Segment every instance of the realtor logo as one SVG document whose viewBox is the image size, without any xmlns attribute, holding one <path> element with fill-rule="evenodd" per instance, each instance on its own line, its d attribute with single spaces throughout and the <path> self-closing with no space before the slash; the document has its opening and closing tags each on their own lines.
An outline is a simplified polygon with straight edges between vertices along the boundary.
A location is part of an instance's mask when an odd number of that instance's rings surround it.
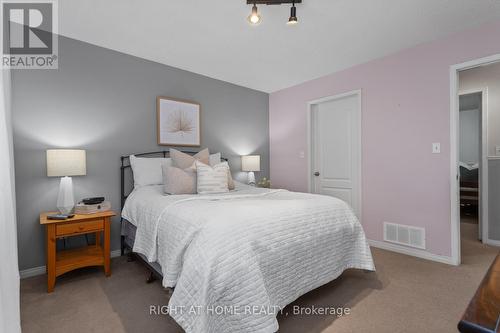
<svg viewBox="0 0 500 333">
<path fill-rule="evenodd" d="M 21 69 L 53 69 L 57 68 L 58 62 L 57 51 L 58 47 L 57 14 L 57 4 L 54 0 L 36 1 L 27 2 L 16 0 L 1 0 L 2 34 L 2 67 L 6 68 Z"/>
</svg>

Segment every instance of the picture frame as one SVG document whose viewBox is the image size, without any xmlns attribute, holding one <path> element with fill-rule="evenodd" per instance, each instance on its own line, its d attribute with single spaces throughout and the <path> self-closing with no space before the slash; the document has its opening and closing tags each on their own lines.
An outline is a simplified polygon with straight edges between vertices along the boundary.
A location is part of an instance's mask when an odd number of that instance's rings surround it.
<svg viewBox="0 0 500 333">
<path fill-rule="evenodd" d="M 180 99 L 176 99 L 162 96 L 158 96 L 156 101 L 157 103 L 157 144 L 164 146 L 201 147 L 201 104 L 194 102 Z"/>
</svg>

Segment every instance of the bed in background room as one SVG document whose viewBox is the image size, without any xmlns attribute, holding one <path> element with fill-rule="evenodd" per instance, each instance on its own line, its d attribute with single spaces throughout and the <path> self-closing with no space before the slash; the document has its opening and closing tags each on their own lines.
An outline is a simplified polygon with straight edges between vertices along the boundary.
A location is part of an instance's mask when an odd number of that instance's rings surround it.
<svg viewBox="0 0 500 333">
<path fill-rule="evenodd" d="M 353 268 L 371 271 L 375 269 L 363 230 L 352 210 L 346 203 L 333 197 L 286 191 L 257 188 L 236 182 L 234 190 L 218 194 L 192 194 L 166 195 L 158 174 L 146 185 L 136 183 L 131 193 L 125 196 L 125 173 L 130 167 L 127 155 L 122 160 L 122 247 L 137 253 L 162 280 L 162 286 L 174 288 L 169 304 L 170 314 L 186 332 L 275 332 L 279 329 L 276 316 L 281 309 L 302 295 L 337 278 L 345 269 Z M 160 152 L 150 165 L 161 174 L 161 163 L 168 161 L 169 152 Z M 210 156 L 212 164 L 221 162 L 220 154 Z M 143 158 L 156 157 L 159 153 L 135 154 Z M 142 176 L 134 174 L 134 180 Z"/>
<path fill-rule="evenodd" d="M 473 216 L 479 216 L 479 195 L 480 191 L 479 186 L 479 163 L 468 164 L 470 163 L 459 162 L 460 169 L 460 205 L 462 213 L 466 215 Z"/>
</svg>

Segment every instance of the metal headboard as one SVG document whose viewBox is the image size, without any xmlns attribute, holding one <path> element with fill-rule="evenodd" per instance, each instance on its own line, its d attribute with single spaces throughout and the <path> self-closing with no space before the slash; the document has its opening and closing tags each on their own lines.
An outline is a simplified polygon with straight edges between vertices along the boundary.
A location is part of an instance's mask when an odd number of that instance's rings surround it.
<svg viewBox="0 0 500 333">
<path fill-rule="evenodd" d="M 161 151 L 143 153 L 140 153 L 121 156 L 121 165 L 120 169 L 121 175 L 121 209 L 123 210 L 124 205 L 127 198 L 130 192 L 126 192 L 125 183 L 125 173 L 127 169 L 131 169 L 130 161 L 129 156 L 132 155 L 140 157 L 161 157 L 165 158 L 170 156 L 170 151 L 165 150 Z M 121 255 L 123 256 L 125 252 L 126 245 L 125 244 L 125 237 L 122 233 L 121 238 Z M 181 151 L 187 154 L 193 155 L 197 153 L 196 151 Z M 228 161 L 226 158 L 221 157 L 221 160 Z M 133 177 L 131 174 L 131 180 L 133 183 Z M 123 218 L 121 218 L 121 222 L 123 222 Z"/>
<path fill-rule="evenodd" d="M 121 173 L 121 209 L 123 209 L 124 205 L 129 193 L 126 194 L 125 181 L 125 173 L 127 169 L 131 169 L 130 161 L 129 156 L 132 155 L 139 157 L 161 157 L 166 158 L 170 156 L 170 150 L 164 150 L 162 151 L 150 152 L 134 154 L 126 155 L 121 157 L 121 165 L 120 169 Z M 197 153 L 197 151 L 181 151 L 187 154 L 193 155 Z M 226 158 L 221 157 L 221 160 L 228 161 Z"/>
</svg>

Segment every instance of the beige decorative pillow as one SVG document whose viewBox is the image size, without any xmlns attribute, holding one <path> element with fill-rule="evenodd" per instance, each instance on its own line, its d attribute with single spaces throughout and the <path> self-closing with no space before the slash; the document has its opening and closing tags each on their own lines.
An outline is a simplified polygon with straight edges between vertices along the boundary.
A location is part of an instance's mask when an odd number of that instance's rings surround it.
<svg viewBox="0 0 500 333">
<path fill-rule="evenodd" d="M 197 190 L 198 194 L 203 194 L 224 193 L 229 191 L 228 186 L 228 177 L 229 167 L 227 162 L 223 162 L 216 165 L 212 168 L 211 166 L 204 164 L 198 161 L 195 162 L 197 174 Z"/>
<path fill-rule="evenodd" d="M 213 167 L 218 164 L 221 163 L 221 154 L 220 152 L 218 153 L 209 155 L 209 164 L 212 168 Z M 235 188 L 235 186 L 230 169 L 229 167 L 228 172 L 228 186 L 229 190 L 234 190 Z"/>
<path fill-rule="evenodd" d="M 163 185 L 163 189 L 166 194 L 197 194 L 197 174 L 196 170 L 192 167 L 184 169 L 177 168 L 172 166 L 162 165 Z"/>
<path fill-rule="evenodd" d="M 205 164 L 209 164 L 209 152 L 208 148 L 204 149 L 196 154 L 192 156 L 172 148 L 170 150 L 170 156 L 173 162 L 173 166 L 181 169 L 185 169 L 191 167 L 196 160 L 197 160 Z"/>
</svg>

